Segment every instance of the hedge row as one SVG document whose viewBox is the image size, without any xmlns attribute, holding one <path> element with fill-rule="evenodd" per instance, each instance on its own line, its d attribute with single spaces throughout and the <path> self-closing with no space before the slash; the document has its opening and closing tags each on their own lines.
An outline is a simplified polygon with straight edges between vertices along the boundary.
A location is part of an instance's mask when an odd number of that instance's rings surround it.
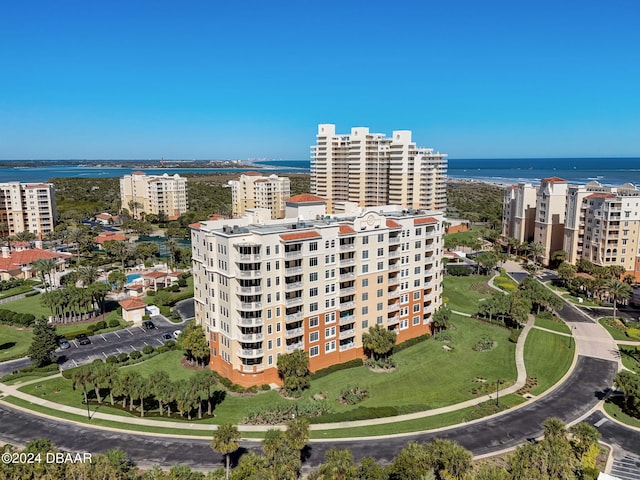
<svg viewBox="0 0 640 480">
<path fill-rule="evenodd" d="M 36 317 L 32 314 L 23 313 L 19 313 L 9 310 L 4 309 L 0 309 L 0 323 L 17 326 L 26 327 L 30 327 L 34 325 Z"/>
<path fill-rule="evenodd" d="M 332 365 L 328 367 L 317 371 L 311 374 L 311 380 L 316 380 L 324 377 L 332 373 L 339 371 L 362 366 L 363 364 L 363 360 L 359 358 L 342 363 Z"/>
</svg>

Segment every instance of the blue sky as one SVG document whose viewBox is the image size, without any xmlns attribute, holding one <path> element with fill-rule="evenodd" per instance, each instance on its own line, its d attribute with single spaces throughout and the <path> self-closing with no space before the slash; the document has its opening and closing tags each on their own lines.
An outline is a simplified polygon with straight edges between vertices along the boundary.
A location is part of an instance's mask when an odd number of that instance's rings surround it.
<svg viewBox="0 0 640 480">
<path fill-rule="evenodd" d="M 349 132 L 351 126 L 368 126 L 373 131 L 390 134 L 394 129 L 411 129 L 417 145 L 449 153 L 451 158 L 610 156 L 640 156 L 640 3 L 636 0 L 536 2 L 459 0 L 455 2 L 377 1 L 272 2 L 256 1 L 113 1 L 106 2 L 33 0 L 0 2 L 0 159 L 76 158 L 99 159 L 216 159 L 261 158 L 307 159 L 319 123 L 335 123 L 339 132 Z"/>
</svg>

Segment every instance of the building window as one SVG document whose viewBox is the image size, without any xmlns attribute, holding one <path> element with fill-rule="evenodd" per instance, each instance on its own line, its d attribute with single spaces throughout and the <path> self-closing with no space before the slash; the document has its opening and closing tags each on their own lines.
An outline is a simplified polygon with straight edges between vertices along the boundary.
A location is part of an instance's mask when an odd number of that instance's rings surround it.
<svg viewBox="0 0 640 480">
<path fill-rule="evenodd" d="M 382 275 L 378 275 L 377 278 L 377 282 L 378 284 L 382 284 L 384 280 L 384 277 Z"/>
<path fill-rule="evenodd" d="M 403 319 L 405 320 L 401 320 L 399 326 L 400 326 L 400 330 L 403 330 L 408 328 L 408 319 Z"/>
<path fill-rule="evenodd" d="M 335 312 L 326 313 L 324 318 L 325 324 L 329 324 L 332 323 L 336 321 L 336 314 Z"/>
<path fill-rule="evenodd" d="M 310 343 L 317 342 L 319 339 L 319 332 L 315 331 L 309 334 L 309 341 Z"/>
<path fill-rule="evenodd" d="M 368 320 L 363 320 L 361 324 L 363 330 L 364 329 L 368 328 Z"/>
<path fill-rule="evenodd" d="M 336 333 L 336 327 L 334 326 L 325 329 L 325 339 L 335 337 Z"/>
<path fill-rule="evenodd" d="M 312 297 L 318 296 L 318 288 L 316 287 L 314 287 L 309 290 L 309 296 Z"/>
<path fill-rule="evenodd" d="M 362 253 L 362 259 L 364 260 L 368 259 L 368 250 L 363 250 Z"/>
<path fill-rule="evenodd" d="M 336 350 L 336 341 L 334 340 L 330 342 L 327 342 L 325 345 L 325 352 L 327 353 L 332 352 Z"/>
<path fill-rule="evenodd" d="M 312 346 L 309 350 L 309 355 L 310 357 L 314 357 L 319 355 L 319 347 L 317 346 Z"/>
<path fill-rule="evenodd" d="M 363 265 L 362 268 L 362 272 L 363 274 L 368 273 L 368 265 Z"/>
<path fill-rule="evenodd" d="M 318 280 L 318 273 L 316 272 L 311 272 L 309 276 L 309 281 L 313 282 Z"/>
<path fill-rule="evenodd" d="M 271 350 L 273 346 L 272 344 L 272 340 L 268 340 L 268 350 Z"/>
<path fill-rule="evenodd" d="M 420 304 L 414 304 L 413 307 L 413 313 L 416 313 L 420 311 Z"/>
<path fill-rule="evenodd" d="M 364 292 L 363 294 L 362 292 L 362 301 L 367 301 L 368 299 L 368 292 Z"/>
<path fill-rule="evenodd" d="M 378 316 L 377 319 L 377 324 L 382 324 L 383 322 L 383 316 Z"/>
<path fill-rule="evenodd" d="M 412 319 L 412 323 L 414 326 L 419 324 L 420 322 L 420 317 L 418 316 L 414 316 Z"/>
<path fill-rule="evenodd" d="M 316 302 L 311 302 L 309 306 L 309 310 L 312 312 L 318 311 L 318 303 Z"/>
<path fill-rule="evenodd" d="M 362 287 L 367 287 L 368 285 L 368 279 L 362 279 L 361 283 Z"/>
<path fill-rule="evenodd" d="M 362 236 L 362 243 L 363 245 L 367 245 L 369 242 L 369 238 L 368 236 L 364 236 L 363 238 Z"/>
<path fill-rule="evenodd" d="M 317 251 L 318 249 L 318 243 L 316 242 L 310 242 L 309 246 L 309 250 L 312 251 Z"/>
<path fill-rule="evenodd" d="M 313 267 L 318 265 L 318 258 L 316 257 L 312 257 L 310 258 L 309 259 L 309 266 Z"/>
<path fill-rule="evenodd" d="M 364 315 L 368 314 L 368 306 L 363 306 L 361 311 L 362 313 L 362 315 Z"/>
<path fill-rule="evenodd" d="M 319 324 L 319 318 L 318 316 L 314 316 L 309 318 L 309 326 L 310 328 L 317 327 Z"/>
</svg>

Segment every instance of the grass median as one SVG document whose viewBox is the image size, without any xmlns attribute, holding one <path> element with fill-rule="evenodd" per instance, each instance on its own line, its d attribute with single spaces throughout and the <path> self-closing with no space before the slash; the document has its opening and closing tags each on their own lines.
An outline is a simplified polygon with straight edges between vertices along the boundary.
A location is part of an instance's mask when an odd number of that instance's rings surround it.
<svg viewBox="0 0 640 480">
<path fill-rule="evenodd" d="M 524 349 L 524 360 L 528 377 L 537 377 L 537 386 L 530 391 L 534 395 L 539 395 L 558 382 L 567 372 L 573 361 L 575 350 L 575 342 L 573 338 L 532 328 L 528 334 Z"/>
</svg>

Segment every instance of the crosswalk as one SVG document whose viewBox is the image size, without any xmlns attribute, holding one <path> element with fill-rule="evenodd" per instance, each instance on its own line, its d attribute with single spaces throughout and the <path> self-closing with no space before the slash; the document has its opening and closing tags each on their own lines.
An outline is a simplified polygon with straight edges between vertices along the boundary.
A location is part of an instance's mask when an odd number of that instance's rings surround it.
<svg viewBox="0 0 640 480">
<path fill-rule="evenodd" d="M 625 456 L 619 459 L 614 459 L 612 468 L 610 475 L 621 480 L 640 480 L 640 457 L 635 455 L 627 454 Z"/>
</svg>

